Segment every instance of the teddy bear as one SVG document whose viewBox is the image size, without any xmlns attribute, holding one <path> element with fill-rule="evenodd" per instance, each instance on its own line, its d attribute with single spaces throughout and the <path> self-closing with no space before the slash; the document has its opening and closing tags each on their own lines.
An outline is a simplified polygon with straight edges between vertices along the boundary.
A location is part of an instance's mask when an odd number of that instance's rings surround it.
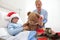
<svg viewBox="0 0 60 40">
<path fill-rule="evenodd" d="M 40 14 L 32 12 L 28 12 L 27 14 L 28 18 L 27 22 L 22 26 L 26 29 L 23 30 L 31 30 L 29 31 L 34 30 L 35 30 L 39 28 L 39 25 L 41 28 L 43 24 L 42 19 L 40 16 Z"/>
<path fill-rule="evenodd" d="M 44 19 L 40 16 L 40 14 L 32 12 L 28 12 L 27 14 L 28 18 L 27 22 L 23 25 L 24 29 L 25 30 L 32 31 L 36 31 L 37 34 L 36 35 L 37 39 L 39 34 L 44 32 L 43 24 L 42 20 Z"/>
</svg>

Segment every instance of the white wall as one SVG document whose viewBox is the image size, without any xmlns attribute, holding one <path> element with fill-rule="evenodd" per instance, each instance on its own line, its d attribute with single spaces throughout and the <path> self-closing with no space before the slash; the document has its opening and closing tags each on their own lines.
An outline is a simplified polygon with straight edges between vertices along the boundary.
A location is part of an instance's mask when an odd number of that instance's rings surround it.
<svg viewBox="0 0 60 40">
<path fill-rule="evenodd" d="M 26 6 L 26 3 L 25 2 L 27 2 L 25 0 L 19 0 L 17 1 L 17 0 L 2 0 L 0 1 L 1 4 L 0 5 L 4 6 L 4 7 L 6 7 L 6 8 L 11 9 L 19 13 L 18 14 L 20 14 L 20 16 L 24 23 L 25 18 L 24 18 L 26 14 L 25 14 L 25 8 L 27 8 L 25 7 Z M 20 9 L 20 10 L 19 9 Z M 19 12 L 20 11 L 20 12 Z"/>
<path fill-rule="evenodd" d="M 60 31 L 60 22 L 59 24 L 60 20 L 60 13 L 59 15 L 60 11 L 60 2 L 59 4 L 60 0 L 46 0 L 46 4 L 47 5 L 45 5 L 42 7 L 48 11 L 48 21 L 46 25 L 46 27 L 50 27 L 54 30 L 58 32 Z M 44 0 L 41 1 L 44 1 L 45 2 Z"/>
<path fill-rule="evenodd" d="M 43 4 L 42 7 L 43 8 L 46 10 L 47 10 L 48 14 L 48 22 L 46 23 L 46 27 L 50 27 L 57 32 L 59 32 L 60 30 L 60 13 L 59 15 L 60 11 L 60 0 L 41 0 Z M 12 6 L 11 9 L 13 7 L 17 9 L 21 9 L 20 12 L 20 16 L 25 24 L 26 20 L 27 22 L 27 12 L 29 11 L 33 11 L 35 8 L 35 0 L 17 0 L 19 1 L 15 0 L 2 0 L 0 1 L 8 5 Z"/>
</svg>

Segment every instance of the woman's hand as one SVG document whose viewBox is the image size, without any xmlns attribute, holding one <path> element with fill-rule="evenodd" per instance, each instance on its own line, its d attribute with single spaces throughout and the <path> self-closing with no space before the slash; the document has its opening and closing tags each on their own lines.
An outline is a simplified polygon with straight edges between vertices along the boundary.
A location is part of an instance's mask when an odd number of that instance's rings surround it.
<svg viewBox="0 0 60 40">
<path fill-rule="evenodd" d="M 38 24 L 41 26 L 43 26 L 43 19 L 40 15 L 39 21 L 38 19 Z"/>
</svg>

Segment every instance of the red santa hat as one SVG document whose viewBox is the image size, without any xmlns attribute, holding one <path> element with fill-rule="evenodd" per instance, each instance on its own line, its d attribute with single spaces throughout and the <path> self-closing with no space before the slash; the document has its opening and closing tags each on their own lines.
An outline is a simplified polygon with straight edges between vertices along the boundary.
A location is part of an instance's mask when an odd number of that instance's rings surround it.
<svg viewBox="0 0 60 40">
<path fill-rule="evenodd" d="M 19 18 L 19 15 L 15 13 L 17 12 L 9 12 L 7 15 L 6 19 L 10 21 L 11 21 L 12 18 L 17 17 Z"/>
</svg>

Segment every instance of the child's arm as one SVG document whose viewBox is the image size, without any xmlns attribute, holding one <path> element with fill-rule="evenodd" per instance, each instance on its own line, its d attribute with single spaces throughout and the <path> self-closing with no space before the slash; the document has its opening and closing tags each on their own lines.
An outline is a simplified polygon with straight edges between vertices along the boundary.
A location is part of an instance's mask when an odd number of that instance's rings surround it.
<svg viewBox="0 0 60 40">
<path fill-rule="evenodd" d="M 23 27 L 17 27 L 13 25 L 9 25 L 7 29 L 9 34 L 14 36 L 23 30 Z"/>
<path fill-rule="evenodd" d="M 31 31 L 28 37 L 28 40 L 37 40 L 36 35 L 36 31 Z"/>
</svg>

